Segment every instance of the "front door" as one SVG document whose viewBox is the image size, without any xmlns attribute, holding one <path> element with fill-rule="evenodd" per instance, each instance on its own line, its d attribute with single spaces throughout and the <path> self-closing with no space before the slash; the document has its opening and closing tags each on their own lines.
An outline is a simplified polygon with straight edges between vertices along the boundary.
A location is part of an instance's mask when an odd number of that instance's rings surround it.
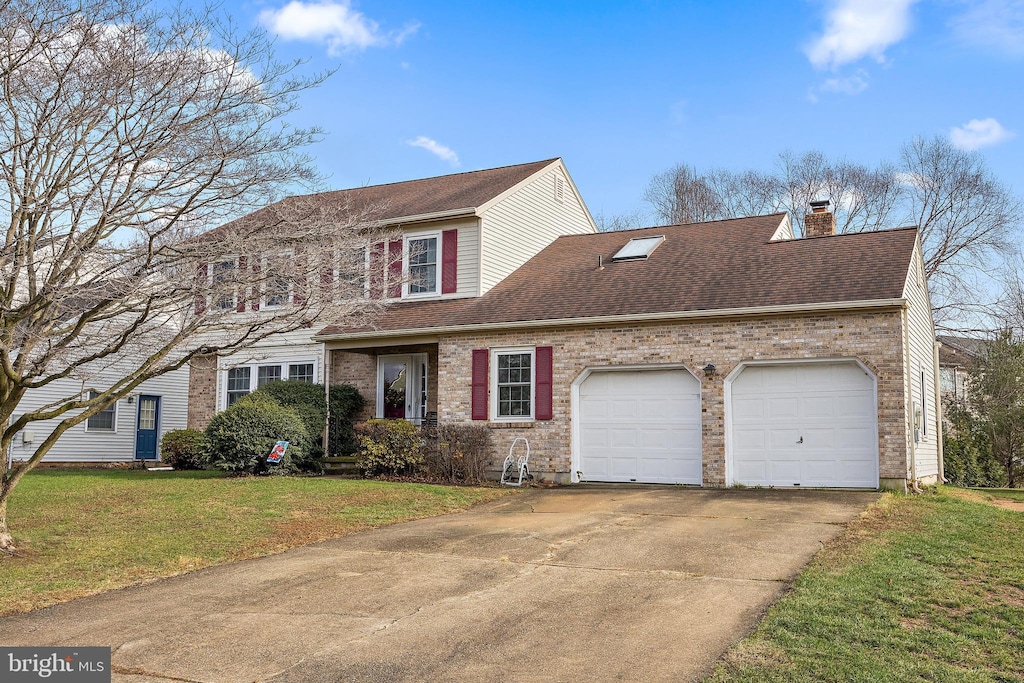
<svg viewBox="0 0 1024 683">
<path fill-rule="evenodd" d="M 406 419 L 417 423 L 421 422 L 425 414 L 426 400 L 426 354 L 421 354 L 380 356 L 378 360 L 378 389 L 377 416 L 387 419 Z"/>
<path fill-rule="evenodd" d="M 157 449 L 159 422 L 160 397 L 143 395 L 138 398 L 136 449 L 135 458 L 149 460 L 157 458 Z"/>
</svg>

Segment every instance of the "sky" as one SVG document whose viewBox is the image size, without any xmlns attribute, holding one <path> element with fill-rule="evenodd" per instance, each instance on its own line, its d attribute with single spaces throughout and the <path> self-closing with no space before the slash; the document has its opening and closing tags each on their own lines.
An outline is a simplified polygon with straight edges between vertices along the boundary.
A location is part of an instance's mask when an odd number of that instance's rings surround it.
<svg viewBox="0 0 1024 683">
<path fill-rule="evenodd" d="M 701 168 L 772 169 L 780 152 L 820 150 L 829 156 L 869 164 L 897 157 L 900 145 L 916 136 L 948 136 L 955 145 L 981 153 L 996 176 L 1019 195 L 1024 195 L 1024 0 L 842 0 L 769 2 L 372 2 L 368 0 L 227 0 L 223 7 L 239 24 L 263 27 L 275 36 L 279 57 L 308 59 L 304 71 L 335 70 L 326 84 L 302 94 L 294 124 L 322 126 L 328 133 L 311 151 L 331 190 L 562 157 L 592 214 L 610 216 L 642 211 L 655 218 L 642 197 L 652 175 L 682 162 Z"/>
</svg>

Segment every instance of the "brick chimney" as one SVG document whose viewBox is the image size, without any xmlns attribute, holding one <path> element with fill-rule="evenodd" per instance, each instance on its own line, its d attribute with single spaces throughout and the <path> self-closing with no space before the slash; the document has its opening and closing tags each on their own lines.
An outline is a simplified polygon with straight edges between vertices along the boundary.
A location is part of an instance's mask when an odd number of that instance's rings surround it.
<svg viewBox="0 0 1024 683">
<path fill-rule="evenodd" d="M 804 233 L 804 237 L 812 237 L 836 235 L 836 222 L 834 214 L 829 210 L 830 200 L 819 200 L 810 202 L 811 212 L 805 216 Z"/>
</svg>

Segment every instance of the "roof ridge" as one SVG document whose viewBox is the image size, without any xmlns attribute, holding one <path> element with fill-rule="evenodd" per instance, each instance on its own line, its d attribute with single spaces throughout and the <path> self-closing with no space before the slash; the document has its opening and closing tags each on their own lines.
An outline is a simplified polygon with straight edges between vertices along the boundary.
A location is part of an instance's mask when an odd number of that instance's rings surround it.
<svg viewBox="0 0 1024 683">
<path fill-rule="evenodd" d="M 850 237 L 858 235 L 889 233 L 907 231 L 917 231 L 919 226 L 904 226 L 896 228 L 883 228 L 875 230 L 870 230 L 819 235 L 814 235 L 801 237 L 790 240 L 777 240 L 772 243 L 782 243 L 809 240 L 825 238 L 846 237 Z"/>
<path fill-rule="evenodd" d="M 737 221 L 746 221 L 755 219 L 786 215 L 785 211 L 775 213 L 756 215 L 689 223 L 666 224 L 649 226 L 619 230 L 613 230 L 595 233 L 582 233 L 560 236 L 559 239 L 570 237 L 579 237 L 592 236 L 596 234 L 601 235 L 619 234 L 639 231 L 702 225 L 717 223 Z"/>
<path fill-rule="evenodd" d="M 288 198 L 307 197 L 314 197 L 342 192 L 346 192 L 412 183 L 473 174 L 534 165 L 546 165 L 561 159 L 561 156 L 548 159 L 501 166 L 447 174 L 382 183 L 345 188 L 341 188 L 300 195 L 289 195 Z"/>
</svg>

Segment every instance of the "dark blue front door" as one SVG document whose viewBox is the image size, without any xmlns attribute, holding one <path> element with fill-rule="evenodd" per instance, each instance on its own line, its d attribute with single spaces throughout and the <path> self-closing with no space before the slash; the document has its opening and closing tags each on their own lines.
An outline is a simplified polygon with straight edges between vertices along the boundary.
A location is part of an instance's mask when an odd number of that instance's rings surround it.
<svg viewBox="0 0 1024 683">
<path fill-rule="evenodd" d="M 160 397 L 143 395 L 139 397 L 137 423 L 136 451 L 135 458 L 140 459 L 157 459 L 157 438 L 159 426 Z"/>
</svg>

